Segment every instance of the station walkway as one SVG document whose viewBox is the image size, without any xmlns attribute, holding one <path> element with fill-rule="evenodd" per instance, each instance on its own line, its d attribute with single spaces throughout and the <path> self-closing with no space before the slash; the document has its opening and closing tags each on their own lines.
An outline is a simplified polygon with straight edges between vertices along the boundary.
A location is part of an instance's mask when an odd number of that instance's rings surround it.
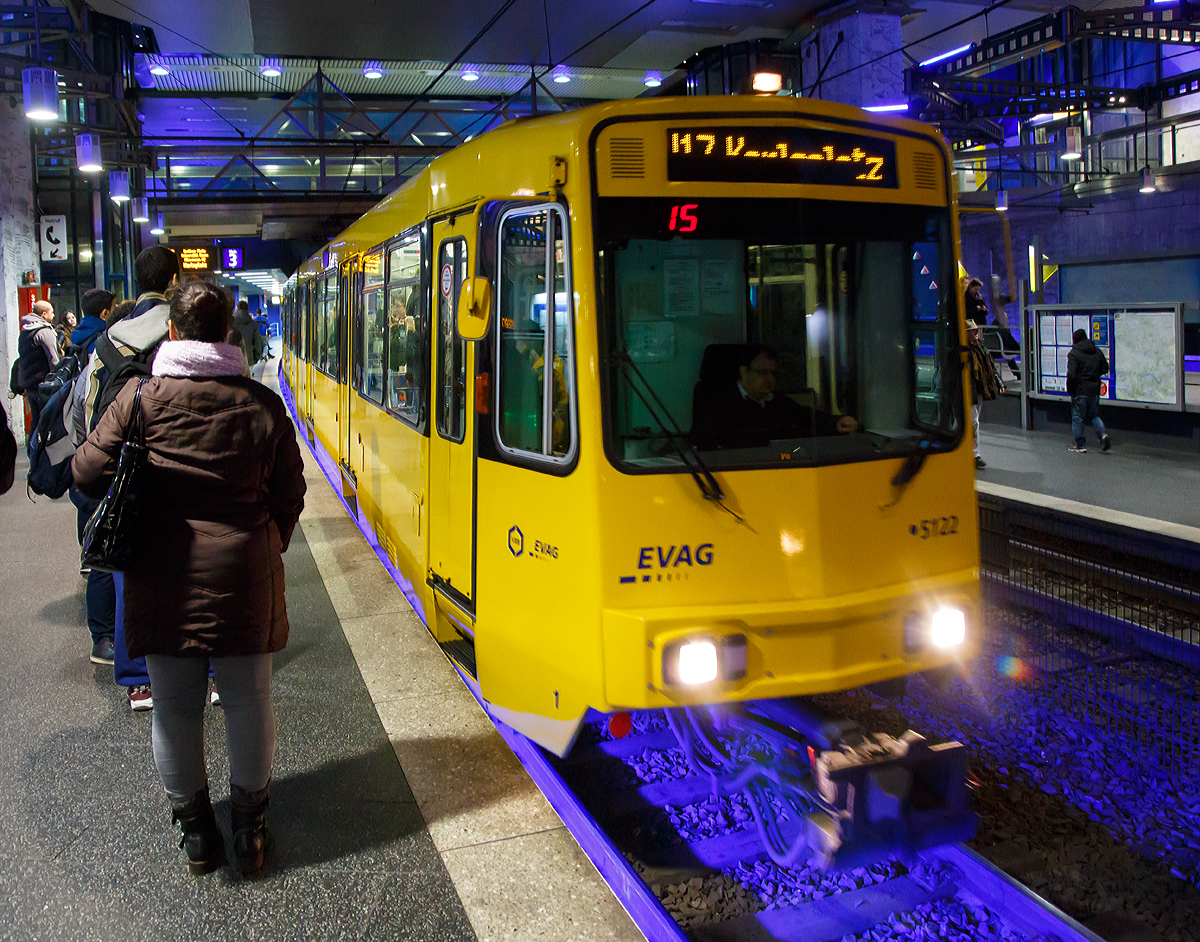
<svg viewBox="0 0 1200 942">
<path fill-rule="evenodd" d="M 1119 432 L 1110 432 L 1113 448 L 1107 453 L 1101 452 L 1091 429 L 1087 429 L 1087 454 L 1077 454 L 1066 451 L 1072 436 L 1056 431 L 1027 431 L 983 422 L 980 434 L 980 451 L 988 466 L 977 472 L 977 491 L 1079 514 L 1099 516 L 1109 521 L 1200 543 L 1200 455 L 1121 441 Z"/>
<path fill-rule="evenodd" d="M 229 867 L 200 878 L 189 874 L 151 758 L 149 713 L 132 714 L 110 668 L 91 664 L 76 540 L 76 511 L 67 499 L 29 501 L 20 464 L 15 487 L 0 498 L 0 563 L 6 575 L 0 634 L 6 655 L 0 668 L 0 753 L 0 939 L 106 942 L 236 940 L 635 940 L 643 938 L 496 732 L 348 517 L 302 443 L 309 489 L 304 514 L 285 559 L 291 642 L 276 658 L 273 690 L 279 737 L 268 822 L 276 839 L 260 880 L 240 880 Z M 209 770 L 217 816 L 229 846 L 228 780 L 222 712 L 212 707 L 205 718 Z"/>
</svg>

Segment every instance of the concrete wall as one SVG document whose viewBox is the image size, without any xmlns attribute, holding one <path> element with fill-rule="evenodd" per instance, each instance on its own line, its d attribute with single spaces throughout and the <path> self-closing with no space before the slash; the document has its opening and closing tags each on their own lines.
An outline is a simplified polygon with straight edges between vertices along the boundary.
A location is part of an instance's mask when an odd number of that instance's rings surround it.
<svg viewBox="0 0 1200 942">
<path fill-rule="evenodd" d="M 818 41 L 811 58 L 805 60 L 803 70 L 806 96 L 858 106 L 894 104 L 905 100 L 903 89 L 903 58 L 899 50 L 901 43 L 900 17 L 896 15 L 855 13 L 817 30 Z M 833 51 L 832 58 L 818 87 L 810 93 L 809 88 Z M 843 41 L 837 45 L 838 32 L 843 34 Z"/>
<path fill-rule="evenodd" d="M 23 401 L 19 398 L 10 400 L 7 393 L 11 364 L 16 355 L 19 326 L 17 291 L 23 271 L 40 271 L 37 223 L 37 209 L 35 204 L 29 126 L 19 103 L 13 107 L 7 95 L 0 98 L 0 314 L 3 318 L 3 393 L 0 398 L 9 412 L 9 423 L 20 442 L 24 439 Z"/>
</svg>

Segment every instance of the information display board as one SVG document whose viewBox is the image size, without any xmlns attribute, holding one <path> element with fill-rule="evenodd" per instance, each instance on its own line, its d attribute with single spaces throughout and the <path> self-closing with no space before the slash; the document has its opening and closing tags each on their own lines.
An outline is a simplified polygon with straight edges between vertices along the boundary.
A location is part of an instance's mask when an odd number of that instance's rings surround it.
<svg viewBox="0 0 1200 942">
<path fill-rule="evenodd" d="M 1109 363 L 1109 373 L 1101 379 L 1100 398 L 1112 404 L 1154 408 L 1180 409 L 1182 401 L 1181 303 L 1105 307 L 1060 305 L 1040 306 L 1030 309 L 1036 377 L 1033 396 L 1037 398 L 1067 398 L 1068 360 L 1075 330 L 1084 330 Z"/>
<path fill-rule="evenodd" d="M 206 272 L 211 271 L 215 268 L 214 261 L 215 251 L 210 247 L 180 247 L 175 249 L 178 255 L 183 272 Z"/>
</svg>

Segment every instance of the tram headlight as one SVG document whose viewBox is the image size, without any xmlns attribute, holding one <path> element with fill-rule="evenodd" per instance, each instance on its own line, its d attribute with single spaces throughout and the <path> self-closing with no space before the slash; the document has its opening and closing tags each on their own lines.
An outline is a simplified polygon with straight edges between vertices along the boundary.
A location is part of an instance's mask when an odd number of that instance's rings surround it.
<svg viewBox="0 0 1200 942">
<path fill-rule="evenodd" d="M 719 637 L 705 636 L 686 638 L 667 644 L 663 650 L 662 670 L 664 683 L 674 686 L 698 686 L 716 681 L 737 681 L 746 677 L 747 659 L 747 647 L 745 635 L 738 634 Z"/>
<path fill-rule="evenodd" d="M 931 621 L 930 639 L 935 647 L 944 648 L 953 647 L 961 644 L 965 641 L 966 625 L 965 615 L 960 609 L 945 608 L 933 613 Z"/>
</svg>

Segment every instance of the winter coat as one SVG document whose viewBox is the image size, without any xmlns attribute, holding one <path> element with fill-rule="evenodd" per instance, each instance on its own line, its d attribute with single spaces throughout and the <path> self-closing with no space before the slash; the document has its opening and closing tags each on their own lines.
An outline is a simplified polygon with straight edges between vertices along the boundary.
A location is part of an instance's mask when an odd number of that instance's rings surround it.
<svg viewBox="0 0 1200 942">
<path fill-rule="evenodd" d="M 265 343 L 259 331 L 257 322 L 248 313 L 240 310 L 235 311 L 232 320 L 232 327 L 226 339 L 226 343 L 240 347 L 249 367 L 253 367 L 262 356 Z"/>
<path fill-rule="evenodd" d="M 1104 355 L 1088 337 L 1073 345 L 1068 357 L 1067 389 L 1068 395 L 1084 397 L 1099 396 L 1102 378 L 1109 372 L 1109 365 Z"/>
<path fill-rule="evenodd" d="M 22 317 L 18 339 L 17 384 L 23 390 L 32 394 L 50 370 L 59 361 L 58 339 L 53 327 L 39 315 L 30 313 Z"/>
<path fill-rule="evenodd" d="M 81 347 L 90 355 L 93 350 L 97 336 L 106 329 L 106 323 L 102 318 L 91 315 L 84 315 L 70 336 L 70 343 L 75 346 Z"/>
<path fill-rule="evenodd" d="M 288 638 L 282 559 L 301 511 L 305 489 L 300 451 L 284 403 L 276 393 L 243 375 L 158 376 L 163 346 L 156 357 L 155 376 L 145 381 L 141 400 L 149 456 L 141 505 L 144 548 L 124 577 L 124 630 L 129 655 L 241 656 L 280 651 Z M 112 480 L 138 383 L 129 381 L 75 455 L 72 469 L 78 489 L 89 497 L 102 497 Z M 221 348 L 238 360 L 236 351 L 225 345 L 204 345 Z"/>
</svg>

